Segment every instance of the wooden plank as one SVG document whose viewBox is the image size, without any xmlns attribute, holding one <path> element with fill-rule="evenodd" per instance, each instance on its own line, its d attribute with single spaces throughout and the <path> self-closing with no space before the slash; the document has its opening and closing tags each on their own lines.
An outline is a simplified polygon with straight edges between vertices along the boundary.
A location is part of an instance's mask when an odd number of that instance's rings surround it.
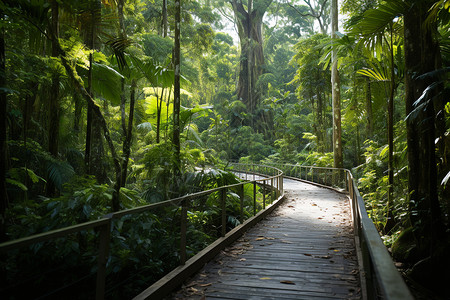
<svg viewBox="0 0 450 300">
<path fill-rule="evenodd" d="M 246 231 L 268 215 L 285 200 L 283 194 L 269 207 L 265 210 L 260 212 L 255 216 L 247 220 L 241 225 L 235 228 L 225 235 L 225 237 L 220 238 L 193 257 L 188 260 L 185 265 L 178 267 L 155 283 L 132 299 L 162 299 L 173 290 L 179 287 L 184 280 L 197 271 L 201 269 L 202 266 L 216 255 L 224 248 L 239 238 Z"/>
<path fill-rule="evenodd" d="M 360 299 L 359 270 L 356 258 L 348 200 L 339 193 L 300 183 L 285 181 L 284 185 L 287 190 L 285 203 L 270 216 L 261 222 L 205 266 L 201 272 L 185 283 L 185 288 L 172 295 L 172 300 L 182 295 L 183 299 L 200 299 L 204 296 L 208 299 Z"/>
</svg>

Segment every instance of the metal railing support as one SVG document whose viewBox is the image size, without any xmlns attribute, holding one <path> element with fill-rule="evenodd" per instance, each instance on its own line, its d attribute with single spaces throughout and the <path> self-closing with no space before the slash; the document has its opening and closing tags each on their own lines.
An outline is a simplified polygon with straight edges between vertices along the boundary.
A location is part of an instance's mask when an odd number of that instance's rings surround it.
<svg viewBox="0 0 450 300">
<path fill-rule="evenodd" d="M 98 265 L 96 283 L 96 300 L 100 300 L 105 298 L 106 276 L 106 271 L 109 249 L 110 236 L 111 226 L 111 218 L 107 223 L 99 227 L 99 246 L 98 261 Z"/>
<path fill-rule="evenodd" d="M 181 204 L 181 214 L 180 235 L 180 264 L 183 265 L 186 263 L 187 257 L 186 252 L 187 238 L 187 217 L 188 205 L 187 200 L 183 200 Z"/>
</svg>

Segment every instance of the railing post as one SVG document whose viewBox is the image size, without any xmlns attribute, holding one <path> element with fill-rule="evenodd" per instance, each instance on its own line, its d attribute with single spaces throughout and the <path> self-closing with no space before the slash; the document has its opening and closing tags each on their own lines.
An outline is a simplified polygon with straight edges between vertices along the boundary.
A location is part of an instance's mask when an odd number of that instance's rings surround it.
<svg viewBox="0 0 450 300">
<path fill-rule="evenodd" d="M 98 266 L 96 284 L 96 299 L 101 300 L 105 298 L 106 276 L 106 268 L 108 257 L 110 239 L 111 225 L 111 219 L 109 219 L 108 223 L 100 227 L 99 232 L 99 247 L 98 262 Z"/>
<path fill-rule="evenodd" d="M 253 205 L 254 217 L 256 214 L 256 198 L 257 186 L 256 181 L 253 181 Z"/>
<path fill-rule="evenodd" d="M 181 204 L 181 214 L 180 235 L 180 264 L 183 265 L 186 263 L 186 244 L 187 224 L 187 200 L 183 200 Z"/>
<path fill-rule="evenodd" d="M 220 198 L 221 204 L 221 222 L 222 226 L 221 235 L 223 238 L 226 234 L 226 188 L 222 188 L 224 189 L 221 189 L 221 194 Z"/>
<path fill-rule="evenodd" d="M 266 194 L 265 185 L 265 180 L 263 180 L 263 209 L 265 209 L 265 198 Z"/>
<path fill-rule="evenodd" d="M 242 224 L 244 221 L 244 184 L 243 184 L 239 186 L 239 190 L 240 206 L 240 220 Z"/>
<path fill-rule="evenodd" d="M 272 176 L 271 181 L 271 204 L 273 203 L 274 197 L 274 189 L 276 194 L 276 191 L 274 185 L 274 180 Z"/>
</svg>

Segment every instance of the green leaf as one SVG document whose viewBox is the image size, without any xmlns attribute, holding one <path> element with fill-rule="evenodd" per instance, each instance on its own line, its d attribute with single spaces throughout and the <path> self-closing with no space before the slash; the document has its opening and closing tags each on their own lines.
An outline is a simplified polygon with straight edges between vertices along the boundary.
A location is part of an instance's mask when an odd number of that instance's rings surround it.
<svg viewBox="0 0 450 300">
<path fill-rule="evenodd" d="M 445 185 L 443 186 L 447 185 L 448 180 L 449 182 L 450 176 L 450 172 L 447 173 L 447 174 L 443 179 L 441 183 L 441 185 Z"/>
<path fill-rule="evenodd" d="M 34 173 L 34 171 L 28 168 L 21 168 L 25 170 L 32 181 L 33 183 L 37 183 L 40 179 L 41 180 L 45 182 L 46 182 L 46 180 L 39 176 Z"/>
<path fill-rule="evenodd" d="M 27 191 L 28 189 L 25 185 L 18 181 L 8 178 L 6 178 L 6 182 L 14 185 L 18 187 L 24 191 Z"/>
<path fill-rule="evenodd" d="M 121 74 L 112 68 L 104 64 L 94 63 L 92 69 L 93 75 L 92 85 L 94 90 L 105 98 L 111 102 L 111 104 L 116 106 L 120 105 L 121 99 L 121 80 L 123 77 Z"/>
<path fill-rule="evenodd" d="M 357 73 L 358 74 L 371 78 L 377 81 L 389 81 L 383 73 L 370 69 L 360 69 L 362 70 L 358 70 Z"/>
</svg>

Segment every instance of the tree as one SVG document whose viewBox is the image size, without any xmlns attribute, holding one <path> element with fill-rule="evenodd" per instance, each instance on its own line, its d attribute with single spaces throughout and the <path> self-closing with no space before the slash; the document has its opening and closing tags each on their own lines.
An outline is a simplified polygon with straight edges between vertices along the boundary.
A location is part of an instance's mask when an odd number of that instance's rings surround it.
<svg viewBox="0 0 450 300">
<path fill-rule="evenodd" d="M 387 123 L 388 159 L 388 183 L 387 222 L 384 229 L 385 232 L 389 232 L 394 226 L 394 222 L 391 210 L 393 201 L 394 177 L 394 98 L 396 89 L 398 85 L 398 81 L 402 79 L 403 72 L 400 66 L 403 62 L 400 58 L 401 40 L 398 33 L 394 30 L 394 26 L 398 28 L 400 24 L 394 22 L 401 12 L 386 5 L 381 4 L 375 9 L 369 9 L 364 12 L 361 19 L 353 26 L 352 33 L 360 37 L 359 44 L 364 46 L 366 49 L 368 64 L 372 67 L 363 70 L 359 70 L 358 73 L 378 82 L 382 82 L 386 85 L 389 84 L 388 90 L 387 111 L 388 112 Z M 372 107 L 368 105 L 368 113 Z M 366 88 L 370 92 L 370 85 Z M 397 61 L 394 60 L 397 56 Z"/>
<path fill-rule="evenodd" d="M 6 70 L 5 43 L 4 28 L 0 28 L 0 33 L 0 106 L 0 243 L 6 239 L 6 223 L 6 209 L 8 206 L 8 196 L 6 188 L 7 153 L 7 94 L 5 89 L 6 87 Z M 0 21 L 3 22 L 4 18 L 3 10 L 0 8 Z"/>
<path fill-rule="evenodd" d="M 249 0 L 245 6 L 241 0 L 232 0 L 231 3 L 237 24 L 241 50 L 241 56 L 239 70 L 239 78 L 237 86 L 237 97 L 246 104 L 248 112 L 252 115 L 255 111 L 260 100 L 256 96 L 255 90 L 256 84 L 259 78 L 264 72 L 265 63 L 263 49 L 262 21 L 266 11 L 272 2 L 272 0 Z"/>
<path fill-rule="evenodd" d="M 319 24 L 320 30 L 322 34 L 327 34 L 328 30 L 329 22 L 330 19 L 328 14 L 329 4 L 328 0 L 324 0 L 314 1 L 308 0 L 304 0 L 308 7 L 309 11 L 307 12 L 293 5 L 289 4 L 289 6 L 297 12 L 300 16 L 305 17 L 310 17 L 316 19 Z"/>
<path fill-rule="evenodd" d="M 179 176 L 181 171 L 181 161 L 180 152 L 181 148 L 180 141 L 180 134 L 181 130 L 180 125 L 180 113 L 181 103 L 180 86 L 181 72 L 180 47 L 181 13 L 181 0 L 176 0 L 175 5 L 175 31 L 174 52 L 173 63 L 175 72 L 174 73 L 174 100 L 173 123 L 173 140 L 172 140 L 174 147 L 174 174 L 175 178 Z"/>
<path fill-rule="evenodd" d="M 332 54 L 332 66 L 331 75 L 332 93 L 333 127 L 333 143 L 334 163 L 334 167 L 339 168 L 343 168 L 343 161 L 341 127 L 341 115 L 340 92 L 340 81 L 338 68 L 337 61 L 337 52 L 333 47 Z M 338 0 L 332 0 L 331 11 L 332 11 L 331 15 L 332 31 L 331 36 L 334 41 L 337 37 L 338 27 Z"/>
<path fill-rule="evenodd" d="M 309 109 L 313 115 L 314 122 L 311 126 L 316 139 L 317 151 L 323 153 L 332 148 L 330 142 L 327 138 L 326 130 L 329 125 L 327 110 L 328 106 L 327 104 L 330 97 L 330 72 L 329 68 L 324 69 L 320 63 L 320 59 L 323 55 L 325 46 L 329 41 L 329 37 L 322 34 L 317 34 L 305 39 L 303 39 L 295 45 L 295 49 L 298 51 L 293 58 L 291 64 L 294 62 L 298 65 L 297 73 L 292 82 L 298 84 L 297 92 L 299 100 L 307 100 L 310 104 Z"/>
<path fill-rule="evenodd" d="M 438 69 L 440 53 L 439 46 L 433 35 L 437 27 L 436 21 L 429 24 L 425 22 L 429 14 L 429 10 L 435 1 L 415 1 L 411 0 L 406 2 L 407 6 L 404 17 L 405 71 L 405 96 L 407 119 L 407 132 L 409 179 L 411 222 L 414 228 L 414 234 L 417 240 L 417 246 L 421 249 L 424 256 L 432 256 L 442 234 L 442 222 L 437 190 L 437 173 L 435 147 L 435 122 L 436 118 L 433 103 L 436 91 L 429 89 L 433 82 L 438 82 L 436 75 L 425 75 Z"/>
<path fill-rule="evenodd" d="M 52 76 L 52 80 L 49 98 L 49 113 L 48 136 L 49 143 L 48 148 L 51 155 L 58 158 L 59 125 L 60 121 L 59 93 L 59 89 L 60 81 L 59 75 L 56 70 Z M 59 38 L 59 5 L 57 1 L 53 0 L 51 3 L 51 13 L 52 17 L 51 21 L 52 41 L 52 57 L 58 57 L 58 46 L 55 40 Z M 45 189 L 47 189 L 46 194 L 49 196 L 53 194 L 55 188 L 53 183 L 50 179 Z"/>
</svg>

